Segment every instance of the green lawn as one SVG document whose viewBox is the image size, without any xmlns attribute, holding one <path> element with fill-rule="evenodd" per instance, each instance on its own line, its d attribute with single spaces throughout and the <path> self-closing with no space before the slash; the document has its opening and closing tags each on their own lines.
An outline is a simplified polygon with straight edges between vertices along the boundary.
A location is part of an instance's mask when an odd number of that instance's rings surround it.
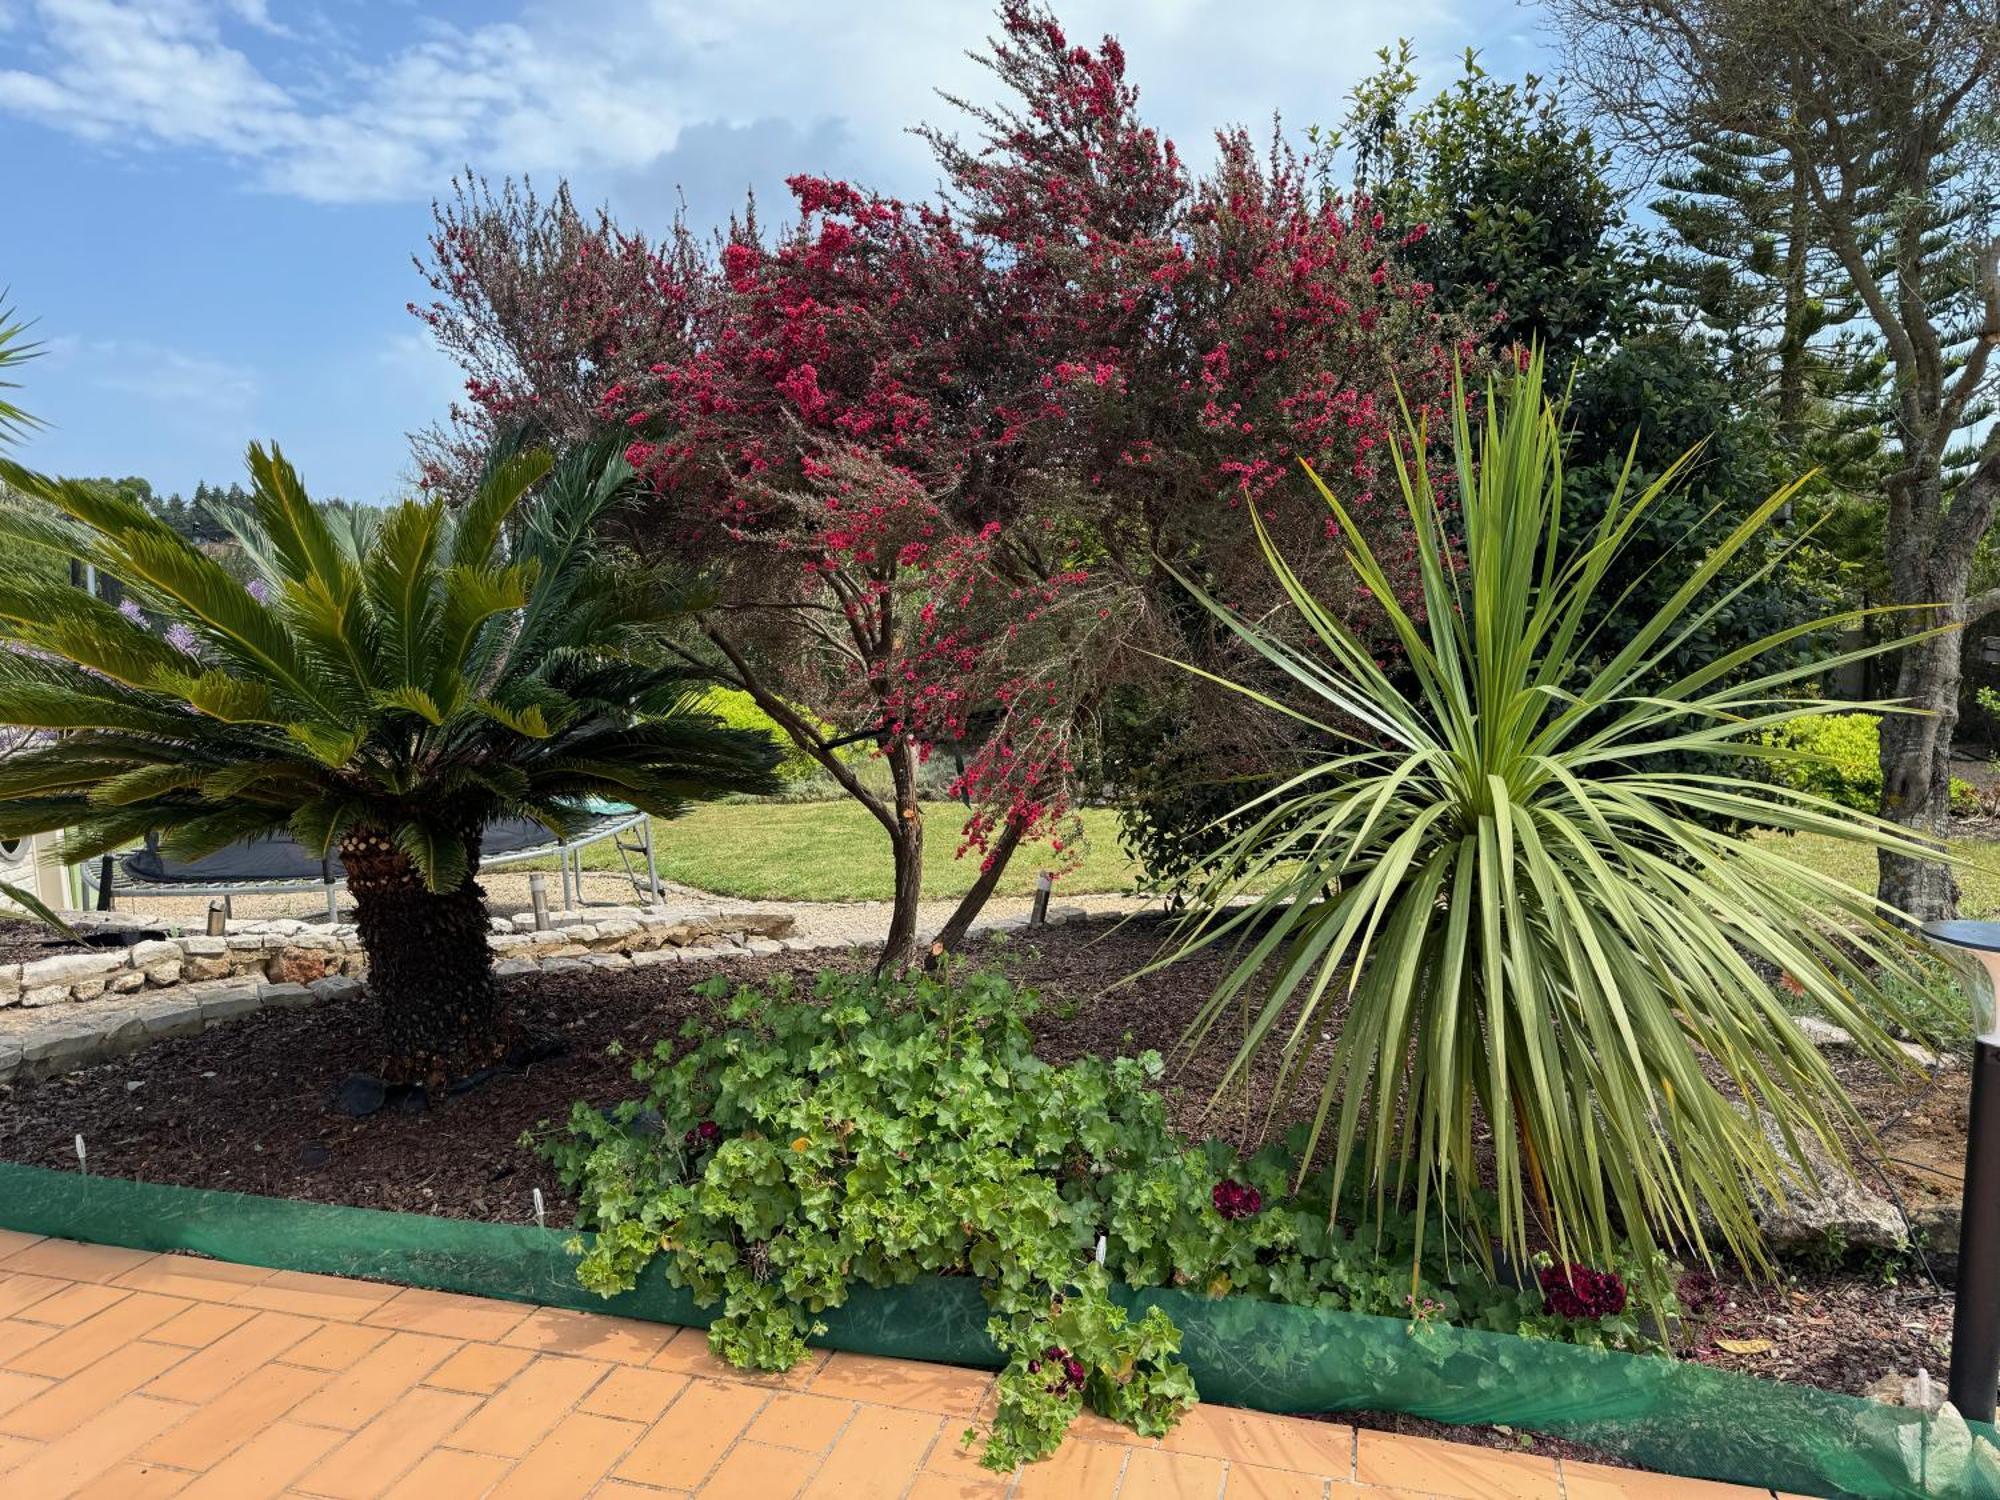
<svg viewBox="0 0 2000 1500">
<path fill-rule="evenodd" d="M 1876 860 L 1872 850 L 1823 835 L 1773 835 L 1768 837 L 1788 840 L 1787 849 L 1792 858 L 1871 893 L 1876 884 Z M 1958 869 L 1962 915 L 1985 918 L 2000 910 L 2000 841 L 1989 839 L 1962 839 L 1952 841 L 1952 850 L 1967 862 Z"/>
<path fill-rule="evenodd" d="M 734 898 L 811 901 L 888 900 L 893 894 L 893 872 L 888 840 L 879 823 L 854 801 L 808 803 L 711 803 L 697 806 L 682 817 L 654 825 L 656 854 L 661 878 Z M 1127 891 L 1138 873 L 1118 844 L 1116 814 L 1104 809 L 1088 809 L 1082 814 L 1086 835 L 1080 868 L 1063 869 L 1069 854 L 1056 855 L 1044 845 L 1018 850 L 999 886 L 999 894 L 1032 894 L 1037 871 L 1050 864 L 1062 870 L 1055 888 L 1060 895 Z M 949 803 L 925 806 L 925 897 L 950 900 L 964 894 L 980 872 L 977 853 L 955 858 L 965 811 Z M 607 842 L 584 851 L 586 869 L 618 868 L 619 855 Z"/>
<path fill-rule="evenodd" d="M 681 818 L 654 825 L 661 877 L 703 890 L 735 898 L 803 901 L 888 900 L 894 892 L 889 846 L 880 826 L 857 803 L 845 800 L 809 803 L 711 803 L 698 806 Z M 1081 866 L 1060 875 L 1058 894 L 1125 892 L 1135 887 L 1140 873 L 1119 845 L 1115 812 L 1089 808 L 1082 814 L 1086 834 Z M 978 874 L 977 855 L 955 858 L 964 811 L 953 803 L 926 806 L 925 896 L 948 900 L 962 895 Z M 1953 847 L 1968 862 L 1960 871 L 1965 915 L 1983 917 L 2000 911 L 2000 840 L 1958 840 Z M 1828 837 L 1802 835 L 1790 838 L 1790 855 L 1869 891 L 1875 884 L 1873 853 Z M 1001 883 L 1000 894 L 1030 895 L 1038 869 L 1065 859 L 1040 846 L 1019 851 Z M 618 868 L 619 856 L 607 843 L 585 851 L 586 869 Z"/>
</svg>

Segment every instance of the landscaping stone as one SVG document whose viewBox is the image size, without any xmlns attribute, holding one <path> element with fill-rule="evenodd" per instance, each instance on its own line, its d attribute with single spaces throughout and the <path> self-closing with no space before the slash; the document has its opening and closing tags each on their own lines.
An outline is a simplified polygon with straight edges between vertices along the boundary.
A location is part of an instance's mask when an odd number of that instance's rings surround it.
<svg viewBox="0 0 2000 1500">
<path fill-rule="evenodd" d="M 164 987 L 178 984 L 183 980 L 185 966 L 181 960 L 177 958 L 150 964 L 143 972 L 147 984 L 154 987 Z"/>
<path fill-rule="evenodd" d="M 1753 1188 L 1752 1201 L 1764 1237 L 1773 1250 L 1819 1250 L 1835 1244 L 1850 1248 L 1896 1250 L 1907 1245 L 1908 1229 L 1897 1207 L 1851 1175 L 1811 1142 L 1801 1141 L 1802 1160 L 1788 1152 L 1774 1126 L 1766 1122 L 1765 1130 L 1784 1165 L 1790 1188 L 1782 1203 Z"/>
<path fill-rule="evenodd" d="M 48 1006 L 69 1000 L 71 996 L 71 985 L 61 983 L 34 988 L 23 989 L 20 1000 L 23 1005 L 30 1007 Z"/>
<path fill-rule="evenodd" d="M 213 957 L 225 954 L 228 950 L 227 940 L 223 937 L 202 935 L 183 938 L 178 940 L 183 952 L 190 957 Z"/>
<path fill-rule="evenodd" d="M 775 955 L 784 951 L 782 944 L 776 940 L 760 936 L 749 938 L 745 944 L 749 952 L 756 955 L 767 956 Z"/>
<path fill-rule="evenodd" d="M 200 1010 L 205 1022 L 212 1022 L 251 1012 L 259 1008 L 259 998 L 255 987 L 230 987 L 218 988 L 200 998 Z"/>
<path fill-rule="evenodd" d="M 77 1065 L 102 1055 L 103 1045 L 99 1020 L 87 1017 L 63 1017 L 24 1035 L 21 1040 L 22 1068 L 34 1072 L 51 1072 Z"/>
<path fill-rule="evenodd" d="M 147 940 L 135 944 L 128 950 L 131 964 L 136 968 L 145 969 L 163 962 L 179 963 L 184 951 L 180 943 L 172 940 Z"/>
<path fill-rule="evenodd" d="M 63 984 L 73 984 L 103 977 L 128 966 L 127 950 L 121 948 L 113 951 L 61 955 L 29 962 L 22 965 L 22 983 L 24 988 L 40 988 Z"/>
<path fill-rule="evenodd" d="M 328 954 L 299 946 L 288 946 L 264 964 L 264 973 L 272 982 L 302 985 L 324 977 L 328 969 Z"/>
<path fill-rule="evenodd" d="M 206 1025 L 199 994 L 152 1000 L 141 1012 L 148 1035 L 155 1037 L 177 1037 L 198 1034 Z"/>
<path fill-rule="evenodd" d="M 130 993 L 143 989 L 146 983 L 146 975 L 140 970 L 126 970 L 111 977 L 106 987 L 110 992 L 120 994 Z"/>
<path fill-rule="evenodd" d="M 184 978 L 193 981 L 200 981 L 227 978 L 235 971 L 227 956 L 210 957 L 191 955 L 184 964 Z"/>
<path fill-rule="evenodd" d="M 683 951 L 672 947 L 664 947 L 636 952 L 630 956 L 630 964 L 635 968 L 644 968 L 682 962 Z"/>
<path fill-rule="evenodd" d="M 559 955 L 542 960 L 540 967 L 543 973 L 557 973 L 583 970 L 588 967 L 580 956 Z M 588 950 L 577 950 L 581 953 Z"/>
<path fill-rule="evenodd" d="M 354 998 L 364 992 L 365 986 L 361 980 L 347 975 L 330 975 L 310 983 L 306 987 L 315 1001 L 319 1003 L 330 1003 Z"/>
<path fill-rule="evenodd" d="M 314 992 L 305 985 L 296 983 L 268 983 L 259 987 L 256 993 L 260 1007 L 286 1009 L 307 1007 L 315 1002 Z"/>
<path fill-rule="evenodd" d="M 22 1065 L 22 1049 L 17 1042 L 0 1037 L 0 1084 L 14 1077 Z"/>
<path fill-rule="evenodd" d="M 502 959 L 494 964 L 494 972 L 497 977 L 510 978 L 539 972 L 539 966 L 534 960 L 525 958 Z"/>
<path fill-rule="evenodd" d="M 613 971 L 631 969 L 633 960 L 623 954 L 615 953 L 595 952 L 587 955 L 581 962 L 596 969 Z"/>
</svg>

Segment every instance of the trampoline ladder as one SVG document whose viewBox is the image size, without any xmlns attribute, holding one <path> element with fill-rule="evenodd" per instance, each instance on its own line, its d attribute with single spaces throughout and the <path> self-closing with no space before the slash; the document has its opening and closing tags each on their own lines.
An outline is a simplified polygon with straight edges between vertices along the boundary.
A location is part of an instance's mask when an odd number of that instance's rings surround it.
<svg viewBox="0 0 2000 1500">
<path fill-rule="evenodd" d="M 613 841 L 620 854 L 622 867 L 635 893 L 643 897 L 646 904 L 658 902 L 661 894 L 653 845 L 651 819 L 639 823 L 639 835 L 636 842 L 628 843 L 623 834 L 614 835 Z M 642 856 L 644 860 L 644 880 L 633 863 L 634 856 Z"/>
</svg>

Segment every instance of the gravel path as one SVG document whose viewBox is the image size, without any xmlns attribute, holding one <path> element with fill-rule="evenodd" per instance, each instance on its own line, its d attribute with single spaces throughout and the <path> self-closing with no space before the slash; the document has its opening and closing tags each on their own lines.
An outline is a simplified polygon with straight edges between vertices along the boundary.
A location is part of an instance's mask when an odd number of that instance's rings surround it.
<svg viewBox="0 0 2000 1500">
<path fill-rule="evenodd" d="M 883 901 L 820 903 L 739 900 L 721 897 L 667 881 L 662 885 L 668 903 L 687 901 L 792 913 L 797 936 L 867 945 L 879 942 L 887 932 L 891 904 Z M 285 917 L 323 921 L 325 910 L 324 896 L 317 891 L 285 895 L 237 896 L 232 902 L 232 916 L 239 921 Z M 199 931 L 205 923 L 209 897 L 121 898 L 119 908 L 159 926 Z M 508 917 L 530 909 L 528 873 L 502 869 L 481 876 L 491 911 Z M 1098 916 L 1160 909 L 1161 901 L 1120 895 L 1065 895 L 1058 892 L 1051 905 Z M 585 871 L 582 894 L 582 906 L 630 906 L 638 898 L 631 883 L 621 872 Z M 980 915 L 986 922 L 1029 915 L 1033 903 L 1029 897 L 994 897 Z M 955 899 L 923 902 L 919 914 L 919 930 L 934 931 L 947 921 L 958 903 Z M 560 877 L 550 871 L 545 879 L 551 904 L 560 903 Z M 342 913 L 351 920 L 351 907 L 342 891 L 340 899 Z"/>
</svg>

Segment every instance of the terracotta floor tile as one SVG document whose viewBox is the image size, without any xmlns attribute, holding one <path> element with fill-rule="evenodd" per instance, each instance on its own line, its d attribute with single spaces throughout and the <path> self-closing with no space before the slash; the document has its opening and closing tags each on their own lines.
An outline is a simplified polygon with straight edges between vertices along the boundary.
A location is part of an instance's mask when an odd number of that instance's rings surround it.
<svg viewBox="0 0 2000 1500">
<path fill-rule="evenodd" d="M 54 1326 L 15 1320 L 0 1320 L 0 1366 L 4 1366 L 27 1350 L 54 1336 L 57 1330 Z"/>
<path fill-rule="evenodd" d="M 146 1336 L 149 1342 L 170 1344 L 190 1348 L 205 1348 L 224 1335 L 242 1326 L 256 1315 L 254 1310 L 198 1302 L 151 1330 Z"/>
<path fill-rule="evenodd" d="M 42 1275 L 75 1281 L 106 1282 L 154 1258 L 154 1252 L 44 1238 L 0 1260 L 0 1269 L 9 1273 Z"/>
<path fill-rule="evenodd" d="M 1010 1482 L 997 1475 L 970 1478 L 926 1471 L 918 1473 L 902 1500 L 1002 1500 L 1009 1494 Z"/>
<path fill-rule="evenodd" d="M 515 1347 L 641 1365 L 651 1360 L 678 1330 L 671 1326 L 541 1307 L 499 1342 Z"/>
<path fill-rule="evenodd" d="M 426 1385 L 488 1395 L 498 1389 L 537 1357 L 533 1351 L 489 1345 L 468 1344 L 450 1357 L 426 1379 Z"/>
<path fill-rule="evenodd" d="M 136 1343 L 109 1354 L 81 1372 L 57 1384 L 0 1417 L 0 1430 L 46 1441 L 68 1434 L 135 1392 L 186 1355 L 186 1351 L 165 1346 Z M 189 1409 L 180 1407 L 183 1416 Z"/>
<path fill-rule="evenodd" d="M 449 1446 L 511 1458 L 523 1457 L 597 1382 L 609 1367 L 600 1362 L 557 1357 L 536 1359 L 491 1397 L 448 1440 Z"/>
<path fill-rule="evenodd" d="M 592 1500 L 689 1500 L 691 1492 L 675 1490 L 667 1490 L 614 1479 L 606 1481 L 592 1492 Z"/>
<path fill-rule="evenodd" d="M 340 1432 L 283 1420 L 266 1429 L 179 1492 L 178 1500 L 266 1500 L 279 1495 L 342 1439 Z"/>
<path fill-rule="evenodd" d="M 1226 1467 L 1221 1460 L 1199 1455 L 1170 1453 L 1157 1449 L 1134 1450 L 1128 1461 L 1120 1494 L 1121 1500 L 1216 1500 L 1221 1495 Z"/>
<path fill-rule="evenodd" d="M 33 1440 L 0 1434 L 0 1475 L 4 1475 L 41 1451 L 44 1445 Z"/>
<path fill-rule="evenodd" d="M 834 1354 L 809 1386 L 814 1393 L 955 1416 L 970 1416 L 976 1411 L 994 1379 L 992 1373 L 840 1352 Z"/>
<path fill-rule="evenodd" d="M 869 1497 L 897 1493 L 914 1478 L 946 1420 L 938 1413 L 879 1406 L 865 1406 L 858 1411 L 823 1462 L 804 1493 L 813 1497 Z"/>
<path fill-rule="evenodd" d="M 427 1335 L 398 1332 L 334 1378 L 294 1410 L 297 1421 L 352 1430 L 361 1427 L 399 1399 L 459 1347 L 452 1341 Z"/>
<path fill-rule="evenodd" d="M 817 1452 L 826 1449 L 841 1432 L 857 1409 L 854 1402 L 806 1393 L 778 1392 L 747 1428 L 746 1437 L 755 1441 Z"/>
<path fill-rule="evenodd" d="M 374 1500 L 426 1455 L 479 1404 L 478 1396 L 419 1388 L 405 1393 L 387 1410 L 359 1430 L 297 1482 L 297 1488 L 315 1495 L 331 1496 L 338 1500 Z"/>
<path fill-rule="evenodd" d="M 108 1470 L 76 1494 L 73 1500 L 164 1500 L 179 1493 L 197 1476 L 187 1471 L 136 1461 L 127 1461 Z"/>
<path fill-rule="evenodd" d="M 1206 1456 L 1347 1480 L 1352 1475 L 1354 1431 L 1348 1426 L 1203 1403 L 1191 1409 L 1160 1442 L 1162 1450 Z"/>
<path fill-rule="evenodd" d="M 0 1417 L 55 1385 L 53 1377 L 34 1376 L 0 1369 Z"/>
<path fill-rule="evenodd" d="M 942 1500 L 986 1500 L 1006 1494 L 1012 1485 L 1012 1476 L 998 1474 L 983 1467 L 979 1461 L 984 1446 L 983 1437 L 968 1445 L 964 1440 L 964 1429 L 956 1421 L 948 1421 L 933 1442 L 911 1492 L 913 1496 Z"/>
<path fill-rule="evenodd" d="M 343 1278 L 283 1270 L 258 1283 L 243 1288 L 232 1300 L 241 1305 L 340 1321 L 358 1321 L 396 1295 L 399 1288 Z"/>
<path fill-rule="evenodd" d="M 285 1351 L 281 1357 L 283 1363 L 332 1372 L 345 1371 L 390 1338 L 391 1330 L 371 1328 L 351 1323 L 327 1323 Z"/>
<path fill-rule="evenodd" d="M 735 1444 L 697 1494 L 717 1500 L 746 1500 L 750 1497 L 767 1500 L 792 1500 L 819 1463 L 816 1455 L 791 1448 L 773 1446 L 745 1440 Z"/>
<path fill-rule="evenodd" d="M 1049 1458 L 1021 1468 L 1015 1493 L 1017 1500 L 1109 1500 L 1117 1491 L 1132 1450 L 1071 1437 Z"/>
<path fill-rule="evenodd" d="M 1361 1484 L 1397 1487 L 1464 1500 L 1558 1500 L 1562 1492 L 1554 1459 L 1366 1430 L 1357 1432 L 1357 1478 Z"/>
<path fill-rule="evenodd" d="M 314 1321 L 282 1313 L 259 1312 L 241 1326 L 190 1355 L 157 1382 L 148 1394 L 175 1400 L 198 1402 L 211 1401 L 315 1331 L 320 1325 Z"/>
<path fill-rule="evenodd" d="M 492 1493 L 488 1500 L 583 1500 L 609 1473 L 644 1430 L 639 1424 L 574 1412 L 562 1420 L 511 1472 Z"/>
<path fill-rule="evenodd" d="M 627 1366 L 616 1366 L 591 1390 L 577 1408 L 583 1412 L 649 1424 L 657 1420 L 672 1402 L 689 1387 L 689 1377 L 677 1373 Z"/>
<path fill-rule="evenodd" d="M 1321 1476 L 1245 1463 L 1230 1463 L 1224 1491 L 1225 1500 L 1324 1500 L 1331 1481 Z"/>
<path fill-rule="evenodd" d="M 66 1378 L 131 1343 L 192 1305 L 189 1301 L 136 1291 L 112 1306 L 36 1345 L 10 1362 L 10 1368 L 29 1373 Z"/>
<path fill-rule="evenodd" d="M 12 1316 L 23 1320 L 65 1327 L 84 1321 L 113 1306 L 132 1294 L 129 1289 L 97 1283 L 76 1283 L 53 1278 L 25 1277 L 17 1278 L 26 1283 L 47 1285 L 59 1289 Z"/>
<path fill-rule="evenodd" d="M 0 1263 L 28 1248 L 42 1242 L 44 1237 L 10 1230 L 0 1229 Z"/>
<path fill-rule="evenodd" d="M 0 1273 L 0 1318 L 22 1316 L 27 1309 L 59 1292 L 75 1288 L 75 1284 L 56 1278 Z"/>
<path fill-rule="evenodd" d="M 107 1407 L 6 1475 L 8 1496 L 49 1497 L 70 1495 L 127 1459 L 135 1450 L 187 1415 L 187 1407 L 142 1396 L 128 1396 Z"/>
<path fill-rule="evenodd" d="M 523 1322 L 535 1311 L 531 1306 L 418 1288 L 408 1288 L 366 1315 L 364 1322 L 370 1326 L 430 1333 L 476 1342 L 497 1342 Z"/>
<path fill-rule="evenodd" d="M 211 1302 L 227 1303 L 235 1301 L 246 1287 L 262 1284 L 278 1273 L 269 1268 L 212 1260 L 185 1254 L 161 1254 L 114 1278 L 114 1285 Z"/>
<path fill-rule="evenodd" d="M 439 1448 L 429 1454 L 384 1496 L 384 1500 L 483 1500 L 513 1465 L 509 1459 Z"/>
<path fill-rule="evenodd" d="M 791 1370 L 780 1372 L 738 1368 L 721 1359 L 709 1348 L 705 1331 L 689 1328 L 676 1331 L 674 1337 L 648 1361 L 652 1368 L 675 1371 L 692 1377 L 766 1386 L 773 1389 L 804 1389 L 824 1362 L 824 1355 L 816 1359 L 810 1356 Z"/>
<path fill-rule="evenodd" d="M 1559 1464 L 1565 1496 L 1570 1500 L 1761 1500 L 1765 1491 L 1714 1481 L 1673 1477 L 1640 1471 L 1564 1460 Z"/>
<path fill-rule="evenodd" d="M 272 1364 L 259 1369 L 255 1375 L 192 1411 L 188 1418 L 141 1449 L 139 1458 L 188 1470 L 204 1470 L 212 1467 L 266 1427 L 290 1413 L 294 1407 L 325 1384 L 329 1377 L 322 1373 Z"/>
<path fill-rule="evenodd" d="M 618 1478 L 665 1488 L 696 1489 L 769 1397 L 770 1392 L 757 1387 L 696 1380 L 644 1437 L 617 1470 Z"/>
</svg>

